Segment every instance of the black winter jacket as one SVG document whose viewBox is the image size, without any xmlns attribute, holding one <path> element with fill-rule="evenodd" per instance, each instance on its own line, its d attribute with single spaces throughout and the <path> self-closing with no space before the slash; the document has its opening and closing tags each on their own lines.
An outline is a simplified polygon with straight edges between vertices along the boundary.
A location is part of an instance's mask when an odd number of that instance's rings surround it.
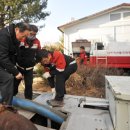
<svg viewBox="0 0 130 130">
<path fill-rule="evenodd" d="M 15 57 L 17 50 L 19 42 L 18 41 L 16 38 L 15 29 L 15 25 L 13 24 L 0 30 L 0 68 L 3 68 L 4 69 L 11 74 L 13 74 L 15 76 L 20 72 L 16 69 L 15 64 Z"/>
<path fill-rule="evenodd" d="M 41 49 L 40 42 L 37 38 L 32 41 L 29 42 L 33 45 L 30 46 L 28 43 L 26 38 L 22 40 L 19 47 L 17 54 L 17 56 L 16 61 L 18 65 L 24 68 L 33 67 L 35 66 L 36 62 L 36 58 L 38 50 L 39 50 Z"/>
</svg>

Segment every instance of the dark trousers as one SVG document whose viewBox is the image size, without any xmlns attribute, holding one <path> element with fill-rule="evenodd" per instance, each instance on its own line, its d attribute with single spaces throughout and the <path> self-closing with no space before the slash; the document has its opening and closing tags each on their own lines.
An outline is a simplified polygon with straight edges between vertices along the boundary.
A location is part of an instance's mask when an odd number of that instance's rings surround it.
<svg viewBox="0 0 130 130">
<path fill-rule="evenodd" d="M 0 93 L 2 98 L 1 102 L 5 104 L 10 105 L 12 104 L 13 93 L 14 83 L 14 76 L 3 69 L 0 68 Z"/>
<path fill-rule="evenodd" d="M 71 65 L 70 65 L 67 67 L 66 67 L 64 72 L 59 73 L 52 77 L 48 78 L 49 84 L 51 87 L 52 88 L 56 87 L 55 88 L 56 90 L 56 94 L 55 99 L 57 100 L 61 100 L 62 102 L 64 95 L 65 93 L 66 95 L 65 83 L 68 78 L 69 78 L 72 73 L 76 72 L 77 68 L 77 64 L 76 63 Z"/>
<path fill-rule="evenodd" d="M 24 94 L 25 98 L 30 99 L 32 99 L 32 91 L 33 77 L 33 69 L 29 70 L 24 70 L 18 67 L 19 72 L 24 76 L 25 87 Z M 19 80 L 15 79 L 14 82 L 14 94 L 15 96 L 18 92 L 18 87 L 21 81 L 22 80 Z"/>
</svg>

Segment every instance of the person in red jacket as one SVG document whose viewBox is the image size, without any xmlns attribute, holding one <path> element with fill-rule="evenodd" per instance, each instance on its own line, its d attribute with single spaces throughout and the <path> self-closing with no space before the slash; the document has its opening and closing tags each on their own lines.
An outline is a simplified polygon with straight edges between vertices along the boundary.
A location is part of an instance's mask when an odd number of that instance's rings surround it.
<svg viewBox="0 0 130 130">
<path fill-rule="evenodd" d="M 44 49 L 40 51 L 39 52 L 38 58 L 41 63 L 44 67 L 46 72 L 43 75 L 44 78 L 48 79 L 49 83 L 52 88 L 55 88 L 56 92 L 55 98 L 47 101 L 48 104 L 54 107 L 60 106 L 59 107 L 63 106 L 64 103 L 63 102 L 64 94 L 66 93 L 65 88 L 65 84 L 66 80 L 70 77 L 70 75 L 77 71 L 77 64 L 74 58 L 71 58 L 71 57 L 61 53 L 62 52 L 58 51 L 51 52 Z"/>
<path fill-rule="evenodd" d="M 79 54 L 80 60 L 80 64 L 83 65 L 81 64 L 86 65 L 87 63 L 87 56 L 85 51 L 85 47 L 83 46 L 81 46 L 80 49 L 80 56 Z"/>
</svg>

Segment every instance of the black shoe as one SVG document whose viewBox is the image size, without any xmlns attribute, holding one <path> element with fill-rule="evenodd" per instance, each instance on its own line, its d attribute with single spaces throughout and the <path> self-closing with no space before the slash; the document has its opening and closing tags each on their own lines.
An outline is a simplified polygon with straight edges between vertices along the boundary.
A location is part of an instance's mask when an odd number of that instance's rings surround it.
<svg viewBox="0 0 130 130">
<path fill-rule="evenodd" d="M 48 105 L 55 107 L 63 107 L 64 104 L 63 101 L 60 101 L 53 99 L 49 100 L 47 100 Z"/>
</svg>

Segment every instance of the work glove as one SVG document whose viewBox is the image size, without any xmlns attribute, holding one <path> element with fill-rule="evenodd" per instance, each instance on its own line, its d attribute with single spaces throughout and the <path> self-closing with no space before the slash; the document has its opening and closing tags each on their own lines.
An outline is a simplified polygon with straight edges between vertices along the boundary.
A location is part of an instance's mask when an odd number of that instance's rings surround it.
<svg viewBox="0 0 130 130">
<path fill-rule="evenodd" d="M 42 76 L 44 76 L 42 77 L 46 79 L 52 76 L 50 74 L 49 72 L 45 72 Z"/>
<path fill-rule="evenodd" d="M 52 99 L 54 99 L 56 95 L 56 91 L 55 88 L 53 88 L 51 89 L 52 93 Z"/>
</svg>

